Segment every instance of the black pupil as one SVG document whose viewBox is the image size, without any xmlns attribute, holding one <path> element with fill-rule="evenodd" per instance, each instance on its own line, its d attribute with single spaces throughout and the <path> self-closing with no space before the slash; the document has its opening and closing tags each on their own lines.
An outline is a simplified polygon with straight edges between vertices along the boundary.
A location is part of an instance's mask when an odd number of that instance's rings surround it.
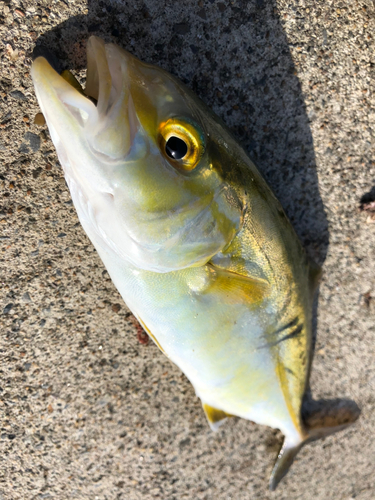
<svg viewBox="0 0 375 500">
<path fill-rule="evenodd" d="M 188 148 L 184 140 L 181 139 L 175 136 L 171 136 L 168 140 L 165 147 L 167 153 L 170 158 L 177 160 L 182 159 L 186 154 L 188 150 Z"/>
</svg>

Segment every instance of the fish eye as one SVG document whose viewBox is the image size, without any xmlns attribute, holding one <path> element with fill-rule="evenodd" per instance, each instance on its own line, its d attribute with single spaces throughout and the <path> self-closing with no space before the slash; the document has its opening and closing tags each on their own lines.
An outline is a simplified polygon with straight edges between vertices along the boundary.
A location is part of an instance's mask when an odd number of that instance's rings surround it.
<svg viewBox="0 0 375 500">
<path fill-rule="evenodd" d="M 203 134 L 199 126 L 191 121 L 176 118 L 172 118 L 164 122 L 159 125 L 159 144 L 161 151 L 169 162 L 175 167 L 187 171 L 191 171 L 197 166 L 204 152 L 204 141 Z"/>
<path fill-rule="evenodd" d="M 175 136 L 171 136 L 167 141 L 165 147 L 165 148 L 167 155 L 173 159 L 179 160 L 183 158 L 187 154 L 188 150 L 188 146 L 184 140 L 180 138 Z"/>
</svg>

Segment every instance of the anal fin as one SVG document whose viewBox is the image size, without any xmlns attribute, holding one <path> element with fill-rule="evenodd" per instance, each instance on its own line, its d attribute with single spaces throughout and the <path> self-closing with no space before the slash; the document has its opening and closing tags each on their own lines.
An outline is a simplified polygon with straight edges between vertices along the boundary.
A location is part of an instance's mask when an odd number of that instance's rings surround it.
<svg viewBox="0 0 375 500">
<path fill-rule="evenodd" d="M 213 431 L 217 431 L 218 429 L 224 422 L 228 417 L 232 417 L 233 415 L 228 414 L 225 412 L 221 410 L 215 408 L 205 403 L 202 403 L 203 409 L 205 413 L 207 419 L 210 426 Z"/>
</svg>

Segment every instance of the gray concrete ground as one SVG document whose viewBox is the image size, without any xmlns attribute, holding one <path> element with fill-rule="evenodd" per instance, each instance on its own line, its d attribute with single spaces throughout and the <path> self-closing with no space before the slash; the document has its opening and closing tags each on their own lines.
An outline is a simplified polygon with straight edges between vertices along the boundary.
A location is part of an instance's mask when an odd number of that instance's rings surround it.
<svg viewBox="0 0 375 500">
<path fill-rule="evenodd" d="M 0 147 L 1 171 L 0 228 L 1 266 L 0 499 L 184 499 L 374 499 L 375 405 L 374 325 L 375 311 L 375 213 L 370 211 L 375 194 L 374 132 L 375 8 L 371 0 L 228 1 L 98 0 L 4 0 L 0 2 Z M 318 304 L 317 337 L 311 384 L 315 398 L 348 398 L 356 401 L 363 413 L 353 428 L 302 449 L 292 470 L 275 494 L 267 491 L 268 478 L 280 441 L 279 432 L 234 418 L 214 434 L 208 428 L 198 399 L 185 377 L 152 345 L 139 344 L 131 317 L 78 222 L 47 128 L 33 123 L 38 110 L 30 77 L 31 52 L 35 44 L 46 45 L 58 56 L 62 68 L 74 69 L 84 78 L 85 42 L 91 33 L 120 44 L 146 61 L 157 63 L 181 78 L 224 119 L 252 156 L 282 202 L 310 255 L 325 267 Z"/>
</svg>

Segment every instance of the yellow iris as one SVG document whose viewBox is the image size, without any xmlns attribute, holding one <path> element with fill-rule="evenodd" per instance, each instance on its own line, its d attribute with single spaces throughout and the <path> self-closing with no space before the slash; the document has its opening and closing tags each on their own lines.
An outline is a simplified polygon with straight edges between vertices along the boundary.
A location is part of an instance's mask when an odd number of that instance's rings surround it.
<svg viewBox="0 0 375 500">
<path fill-rule="evenodd" d="M 159 144 L 162 152 L 171 164 L 186 171 L 191 171 L 197 166 L 204 152 L 204 146 L 202 134 L 198 128 L 191 123 L 177 118 L 172 118 L 160 124 L 159 129 Z M 173 147 L 179 148 L 174 156 Z"/>
</svg>

